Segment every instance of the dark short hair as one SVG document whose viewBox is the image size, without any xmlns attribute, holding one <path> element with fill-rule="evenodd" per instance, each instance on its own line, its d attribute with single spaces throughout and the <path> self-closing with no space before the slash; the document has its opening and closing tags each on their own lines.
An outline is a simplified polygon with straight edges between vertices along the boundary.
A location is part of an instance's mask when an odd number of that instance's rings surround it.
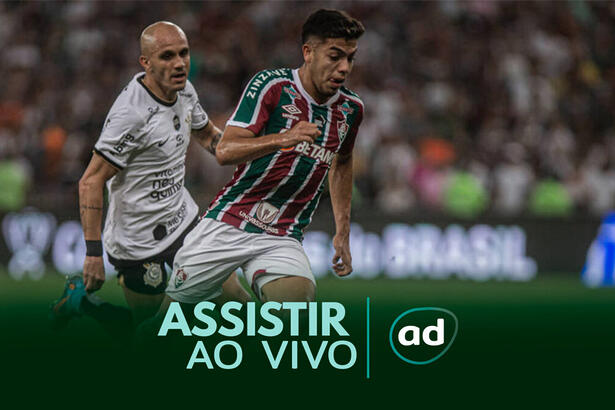
<svg viewBox="0 0 615 410">
<path fill-rule="evenodd" d="M 363 24 L 356 19 L 348 15 L 345 11 L 330 9 L 319 9 L 309 16 L 303 26 L 302 31 L 302 43 L 305 44 L 310 37 L 314 36 L 324 40 L 328 38 L 343 38 L 347 40 L 358 39 L 365 31 Z"/>
</svg>

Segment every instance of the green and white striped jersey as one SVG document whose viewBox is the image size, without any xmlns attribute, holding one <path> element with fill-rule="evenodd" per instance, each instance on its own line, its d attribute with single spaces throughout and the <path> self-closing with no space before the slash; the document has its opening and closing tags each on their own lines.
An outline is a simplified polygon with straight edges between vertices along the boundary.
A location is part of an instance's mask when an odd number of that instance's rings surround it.
<svg viewBox="0 0 615 410">
<path fill-rule="evenodd" d="M 285 69 L 265 70 L 255 75 L 247 85 L 238 104 L 227 125 L 245 128 L 259 136 L 282 132 L 291 128 L 300 121 L 307 121 L 317 124 L 322 134 L 313 144 L 301 143 L 291 148 L 277 151 L 238 166 L 231 181 L 218 193 L 204 216 L 224 222 L 249 232 L 292 237 L 302 241 L 304 229 L 310 222 L 319 201 L 329 169 L 336 154 L 351 152 L 363 114 L 363 102 L 356 94 L 343 87 L 324 104 L 318 104 L 303 88 L 297 70 Z"/>
</svg>

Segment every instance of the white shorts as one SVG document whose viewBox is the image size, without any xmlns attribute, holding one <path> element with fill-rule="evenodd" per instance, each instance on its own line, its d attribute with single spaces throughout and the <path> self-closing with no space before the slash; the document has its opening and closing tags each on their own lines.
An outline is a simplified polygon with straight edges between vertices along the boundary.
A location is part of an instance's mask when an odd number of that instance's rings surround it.
<svg viewBox="0 0 615 410">
<path fill-rule="evenodd" d="M 186 237 L 183 245 L 177 253 L 174 260 L 173 272 L 166 289 L 166 294 L 176 301 L 193 304 L 218 297 L 222 292 L 222 285 L 235 269 L 242 268 L 247 281 L 258 297 L 261 298 L 261 288 L 267 283 L 285 276 L 299 276 L 307 278 L 315 284 L 315 280 L 307 257 L 300 242 L 292 238 L 245 232 L 231 225 L 204 217 Z"/>
</svg>

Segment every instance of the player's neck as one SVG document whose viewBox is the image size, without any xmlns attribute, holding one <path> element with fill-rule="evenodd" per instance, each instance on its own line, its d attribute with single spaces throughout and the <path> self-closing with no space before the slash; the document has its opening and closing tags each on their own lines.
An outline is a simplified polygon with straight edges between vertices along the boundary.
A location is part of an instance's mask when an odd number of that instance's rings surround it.
<svg viewBox="0 0 615 410">
<path fill-rule="evenodd" d="M 304 90 L 319 104 L 323 104 L 329 99 L 325 96 L 323 96 L 318 93 L 311 78 L 309 71 L 306 69 L 305 64 L 299 68 L 299 77 L 302 84 Z"/>
<path fill-rule="evenodd" d="M 172 103 L 176 101 L 177 95 L 177 91 L 172 90 L 165 92 L 151 77 L 146 74 L 142 80 L 143 84 L 147 87 L 149 91 L 162 101 L 166 103 Z"/>
</svg>

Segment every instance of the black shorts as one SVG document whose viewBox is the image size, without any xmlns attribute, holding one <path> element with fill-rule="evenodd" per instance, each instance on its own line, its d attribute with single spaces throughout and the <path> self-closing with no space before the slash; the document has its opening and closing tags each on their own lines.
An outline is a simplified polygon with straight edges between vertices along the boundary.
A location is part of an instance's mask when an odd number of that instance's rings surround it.
<svg viewBox="0 0 615 410">
<path fill-rule="evenodd" d="M 166 288 L 169 276 L 167 267 L 172 271 L 174 257 L 179 249 L 183 244 L 185 236 L 195 227 L 199 220 L 198 216 L 171 245 L 162 252 L 146 259 L 137 261 L 123 260 L 119 260 L 114 258 L 108 254 L 109 260 L 118 272 L 118 278 L 123 277 L 124 286 L 138 293 L 143 294 L 155 295 L 164 293 Z"/>
</svg>

